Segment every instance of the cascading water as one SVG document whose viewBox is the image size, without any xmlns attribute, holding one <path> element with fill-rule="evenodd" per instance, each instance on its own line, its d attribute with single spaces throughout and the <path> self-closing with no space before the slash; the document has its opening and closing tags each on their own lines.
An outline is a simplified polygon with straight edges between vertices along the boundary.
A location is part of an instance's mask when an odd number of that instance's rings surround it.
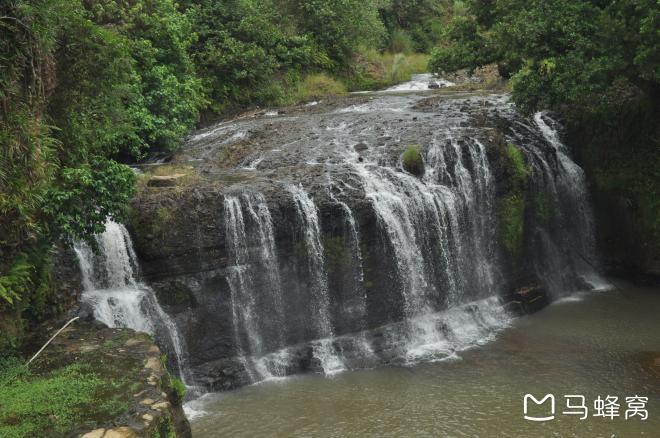
<svg viewBox="0 0 660 438">
<path fill-rule="evenodd" d="M 351 304 L 344 311 L 350 319 L 355 320 L 354 326 L 360 329 L 365 329 L 365 323 L 367 312 L 367 299 L 364 281 L 364 275 L 362 251 L 360 247 L 360 236 L 358 226 L 353 213 L 349 206 L 345 202 L 340 200 L 332 191 L 336 188 L 341 194 L 341 189 L 338 189 L 330 182 L 328 186 L 328 195 L 332 202 L 340 206 L 344 217 L 344 225 L 347 229 L 343 237 L 345 243 L 351 250 L 351 263 L 353 274 L 352 281 L 349 286 L 352 290 L 354 299 L 349 300 Z"/>
<path fill-rule="evenodd" d="M 332 344 L 333 330 L 329 312 L 329 304 L 328 289 L 323 249 L 317 209 L 314 203 L 301 186 L 287 185 L 286 187 L 293 197 L 297 213 L 302 229 L 307 254 L 308 268 L 311 281 L 311 292 L 315 298 L 313 311 L 315 315 L 314 321 L 316 325 L 319 340 L 314 347 L 314 354 L 319 360 L 325 374 L 330 375 L 346 369 L 337 355 Z"/>
<path fill-rule="evenodd" d="M 282 375 L 283 371 L 278 365 L 272 366 L 270 360 L 262 358 L 265 352 L 284 345 L 282 327 L 283 323 L 281 287 L 271 216 L 263 195 L 259 194 L 246 193 L 240 196 L 226 196 L 224 200 L 224 219 L 226 231 L 227 249 L 231 265 L 229 279 L 232 303 L 233 321 L 237 345 L 240 351 L 241 360 L 250 374 L 252 382 Z M 259 320 L 260 309 L 267 309 L 274 313 L 268 320 Z M 267 290 L 258 289 L 255 283 L 261 276 L 267 285 Z"/>
<path fill-rule="evenodd" d="M 596 255 L 596 249 L 593 213 L 591 208 L 584 171 L 574 162 L 570 158 L 566 147 L 561 141 L 556 128 L 557 124 L 547 113 L 540 112 L 534 115 L 534 120 L 546 141 L 552 146 L 556 154 L 558 163 L 556 177 L 556 184 L 557 190 L 553 193 L 563 198 L 557 201 L 567 205 L 563 213 L 574 221 L 570 224 L 565 224 L 562 228 L 567 234 L 564 240 L 568 245 L 573 263 L 579 267 L 580 273 L 585 281 L 596 290 L 610 287 L 597 273 L 598 259 Z"/>
<path fill-rule="evenodd" d="M 250 149 L 227 174 L 228 187 L 223 193 L 223 227 L 227 266 L 219 266 L 230 286 L 231 314 L 222 316 L 233 321 L 233 349 L 253 382 L 309 370 L 330 373 L 391 363 L 410 365 L 422 360 L 446 360 L 464 349 L 488 339 L 512 321 L 497 299 L 525 286 L 540 285 L 556 297 L 599 282 L 593 239 L 593 225 L 584 175 L 559 139 L 556 123 L 543 112 L 530 119 L 520 116 L 506 96 L 439 95 L 427 100 L 419 91 L 403 90 L 355 98 L 344 107 L 314 105 L 313 109 L 272 112 L 235 121 L 191 138 L 188 148 L 191 163 L 210 161 L 232 142 L 252 141 Z M 511 144 L 521 151 L 529 173 L 525 184 L 524 257 L 518 260 L 505 251 L 500 234 L 500 202 L 508 189 L 502 147 Z M 426 172 L 419 177 L 403 170 L 401 154 L 410 144 L 420 147 Z M 218 359 L 233 361 L 224 350 Z"/>
<path fill-rule="evenodd" d="M 81 299 L 92 306 L 95 318 L 110 327 L 128 328 L 156 336 L 158 340 L 168 345 L 174 352 L 179 375 L 185 384 L 193 384 L 187 365 L 187 357 L 185 343 L 175 323 L 161 308 L 152 289 L 137 281 L 138 264 L 130 236 L 124 226 L 109 220 L 105 226 L 105 231 L 94 238 L 98 247 L 96 251 L 88 243 L 78 242 L 74 248 L 78 258 L 82 276 L 84 292 Z"/>
<path fill-rule="evenodd" d="M 246 245 L 247 241 L 240 201 L 234 197 L 226 197 L 224 202 L 225 216 L 225 224 L 227 240 L 227 249 L 232 265 L 229 277 L 231 295 L 233 319 L 236 341 L 241 360 L 251 375 L 251 380 L 255 380 L 250 367 L 247 362 L 246 355 L 259 354 L 262 350 L 262 342 L 256 319 L 254 288 L 251 275 L 247 272 L 248 254 Z"/>
<path fill-rule="evenodd" d="M 437 298 L 445 295 L 444 306 L 458 305 L 465 301 L 462 295 L 467 288 L 473 290 L 472 297 L 494 295 L 496 291 L 493 277 L 494 241 L 492 180 L 484 146 L 475 139 L 462 146 L 450 138 L 448 151 L 452 154 L 451 161 L 445 155 L 445 149 L 436 143 L 429 153 L 428 165 L 431 169 L 424 181 L 403 173 L 373 165 L 355 165 L 365 187 L 366 196 L 372 201 L 382 227 L 386 230 L 393 248 L 403 292 L 406 318 L 410 321 L 407 357 L 413 361 L 440 351 L 437 346 L 446 342 L 432 315 L 438 307 Z M 469 156 L 471 172 L 463 165 L 464 155 Z M 447 162 L 454 162 L 453 173 L 447 169 Z M 468 269 L 462 264 L 468 260 L 472 262 Z"/>
</svg>

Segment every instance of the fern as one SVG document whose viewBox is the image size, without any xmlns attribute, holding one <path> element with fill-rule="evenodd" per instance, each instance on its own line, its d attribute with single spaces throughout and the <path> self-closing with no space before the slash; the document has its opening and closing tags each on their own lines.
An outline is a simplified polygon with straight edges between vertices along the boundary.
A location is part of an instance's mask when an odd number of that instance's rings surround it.
<svg viewBox="0 0 660 438">
<path fill-rule="evenodd" d="M 24 296 L 28 295 L 31 287 L 33 286 L 33 280 L 32 276 L 35 270 L 34 266 L 25 254 L 21 254 L 16 259 L 6 275 L 0 277 L 0 298 L 11 305 L 18 301 Z"/>
</svg>

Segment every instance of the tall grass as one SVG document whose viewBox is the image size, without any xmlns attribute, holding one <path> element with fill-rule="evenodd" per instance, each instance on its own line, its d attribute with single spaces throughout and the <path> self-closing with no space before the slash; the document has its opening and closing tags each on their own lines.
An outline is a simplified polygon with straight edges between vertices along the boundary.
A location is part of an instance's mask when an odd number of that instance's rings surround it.
<svg viewBox="0 0 660 438">
<path fill-rule="evenodd" d="M 360 72 L 362 76 L 357 83 L 357 87 L 378 88 L 392 85 L 410 80 L 413 74 L 423 73 L 428 71 L 428 55 L 415 53 L 392 53 L 386 52 L 382 53 L 374 49 L 365 49 L 360 52 L 359 57 L 359 67 L 362 71 Z"/>
<path fill-rule="evenodd" d="M 401 29 L 397 29 L 392 32 L 390 37 L 389 46 L 389 51 L 392 53 L 402 53 L 407 55 L 414 53 L 414 42 L 411 36 L 405 30 Z"/>
<path fill-rule="evenodd" d="M 382 88 L 399 83 L 409 81 L 414 74 L 427 72 L 429 56 L 425 54 L 380 52 L 374 49 L 362 49 L 355 59 L 356 67 L 348 71 L 333 76 L 328 73 L 290 74 L 286 75 L 277 82 L 282 88 L 282 96 L 267 103 L 282 106 L 290 105 L 313 100 L 319 100 L 327 97 L 344 95 L 349 91 L 375 89 Z"/>
<path fill-rule="evenodd" d="M 346 86 L 339 80 L 324 73 L 314 73 L 306 76 L 299 82 L 295 86 L 291 94 L 294 101 L 298 102 L 346 94 L 347 90 Z"/>
</svg>

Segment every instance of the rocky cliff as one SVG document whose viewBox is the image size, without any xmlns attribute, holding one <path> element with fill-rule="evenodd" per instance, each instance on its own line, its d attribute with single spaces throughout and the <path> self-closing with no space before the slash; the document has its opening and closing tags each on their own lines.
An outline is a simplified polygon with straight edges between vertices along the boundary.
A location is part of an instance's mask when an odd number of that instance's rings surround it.
<svg viewBox="0 0 660 438">
<path fill-rule="evenodd" d="M 145 280 L 152 286 L 165 310 L 174 318 L 185 340 L 197 383 L 213 389 L 229 388 L 264 378 L 306 370 L 325 371 L 363 365 L 366 359 L 388 362 L 409 358 L 413 343 L 454 339 L 451 322 L 436 319 L 427 326 L 404 323 L 461 305 L 479 329 L 488 330 L 491 307 L 479 301 L 494 296 L 508 296 L 521 287 L 541 287 L 555 293 L 586 285 L 595 265 L 589 201 L 585 194 L 583 172 L 568 158 L 551 119 L 541 113 L 533 120 L 518 115 L 505 96 L 454 93 L 357 95 L 339 103 L 310 105 L 252 114 L 192 134 L 181 152 L 167 165 L 143 167 L 142 188 L 132 204 L 131 231 Z M 417 147 L 424 161 L 424 172 L 414 176 L 403 169 L 402 156 L 409 146 Z"/>
<path fill-rule="evenodd" d="M 613 86 L 609 93 L 588 108 L 568 108 L 563 115 L 567 124 L 566 138 L 577 160 L 587 173 L 593 198 L 599 251 L 603 257 L 606 269 L 613 273 L 651 284 L 658 284 L 660 280 L 660 182 L 658 155 L 658 140 L 660 136 L 659 111 L 657 102 L 632 87 Z"/>
</svg>

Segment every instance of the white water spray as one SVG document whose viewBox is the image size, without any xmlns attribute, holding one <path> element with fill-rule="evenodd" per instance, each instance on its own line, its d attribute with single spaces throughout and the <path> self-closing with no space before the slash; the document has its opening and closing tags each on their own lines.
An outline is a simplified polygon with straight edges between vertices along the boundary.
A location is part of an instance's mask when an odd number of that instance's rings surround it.
<svg viewBox="0 0 660 438">
<path fill-rule="evenodd" d="M 79 242 L 73 247 L 78 257 L 83 280 L 83 300 L 92 306 L 95 318 L 110 327 L 128 328 L 153 335 L 157 333 L 159 326 L 163 328 L 174 351 L 180 377 L 185 384 L 191 383 L 191 377 L 187 366 L 187 357 L 185 344 L 174 321 L 161 308 L 152 289 L 138 282 L 136 273 L 138 269 L 137 260 L 130 236 L 123 225 L 109 221 L 104 232 L 96 236 L 97 252 L 87 243 Z"/>
</svg>

